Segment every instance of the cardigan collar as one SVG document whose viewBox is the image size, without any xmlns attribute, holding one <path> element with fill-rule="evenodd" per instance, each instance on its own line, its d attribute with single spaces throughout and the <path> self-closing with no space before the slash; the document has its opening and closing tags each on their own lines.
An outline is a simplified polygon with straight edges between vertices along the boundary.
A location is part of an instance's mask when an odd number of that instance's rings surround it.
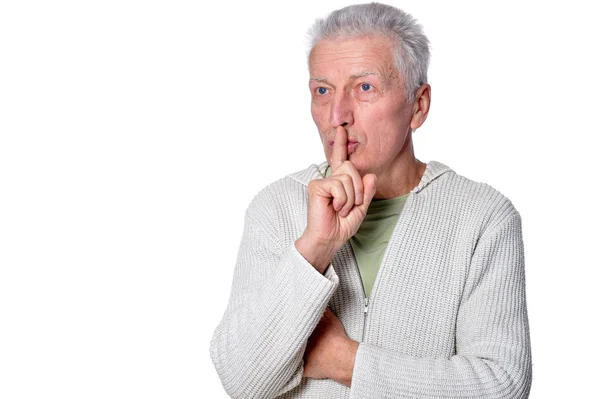
<svg viewBox="0 0 600 399">
<path fill-rule="evenodd" d="M 430 183 L 445 173 L 453 170 L 441 162 L 431 161 L 427 163 L 426 169 L 419 183 L 411 192 L 416 193 L 422 190 Z M 328 166 L 328 162 L 324 162 L 318 165 L 313 165 L 302 171 L 291 174 L 289 177 L 304 185 L 308 185 L 311 180 L 324 178 L 323 177 Z"/>
</svg>

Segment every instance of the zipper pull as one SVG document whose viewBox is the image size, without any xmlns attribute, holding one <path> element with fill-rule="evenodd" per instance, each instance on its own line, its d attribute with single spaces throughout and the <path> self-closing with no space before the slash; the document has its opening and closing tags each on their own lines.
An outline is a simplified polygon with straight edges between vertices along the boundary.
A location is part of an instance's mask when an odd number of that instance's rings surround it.
<svg viewBox="0 0 600 399">
<path fill-rule="evenodd" d="M 368 310 L 368 304 L 369 300 L 366 296 L 364 299 L 364 311 L 365 315 L 367 314 Z"/>
</svg>

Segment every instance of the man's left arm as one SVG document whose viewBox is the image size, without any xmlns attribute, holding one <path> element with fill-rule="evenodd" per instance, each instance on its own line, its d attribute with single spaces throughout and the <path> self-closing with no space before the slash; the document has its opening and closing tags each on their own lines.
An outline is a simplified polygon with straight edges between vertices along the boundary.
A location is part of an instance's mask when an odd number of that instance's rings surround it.
<svg viewBox="0 0 600 399">
<path fill-rule="evenodd" d="M 516 211 L 497 226 L 483 235 L 478 243 L 473 255 L 461 305 L 458 312 L 456 330 L 456 355 L 449 358 L 417 357 L 350 340 L 338 327 L 342 325 L 333 314 L 324 316 L 325 326 L 315 330 L 305 353 L 305 365 L 304 376 L 315 378 L 330 378 L 351 387 L 351 398 L 412 397 L 436 398 L 444 397 L 527 398 L 531 382 L 531 355 L 525 295 L 524 255 L 520 216 Z"/>
</svg>

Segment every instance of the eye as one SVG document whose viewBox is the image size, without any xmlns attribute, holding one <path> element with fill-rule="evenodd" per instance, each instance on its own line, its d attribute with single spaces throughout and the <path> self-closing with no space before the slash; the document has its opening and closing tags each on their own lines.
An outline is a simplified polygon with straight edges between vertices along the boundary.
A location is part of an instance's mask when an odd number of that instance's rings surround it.
<svg viewBox="0 0 600 399">
<path fill-rule="evenodd" d="M 322 95 L 327 94 L 327 89 L 323 87 L 318 87 L 317 90 L 318 94 Z"/>
<path fill-rule="evenodd" d="M 363 91 L 367 91 L 371 90 L 372 86 L 371 85 L 367 83 L 363 83 L 361 86 L 361 90 Z"/>
</svg>

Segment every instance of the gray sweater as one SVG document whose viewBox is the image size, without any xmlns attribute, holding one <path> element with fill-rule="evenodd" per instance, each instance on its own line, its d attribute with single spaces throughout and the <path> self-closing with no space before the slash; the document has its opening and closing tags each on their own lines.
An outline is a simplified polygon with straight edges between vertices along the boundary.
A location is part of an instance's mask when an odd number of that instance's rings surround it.
<svg viewBox="0 0 600 399">
<path fill-rule="evenodd" d="M 211 342 L 210 353 L 225 390 L 234 398 L 527 398 L 531 382 L 531 355 L 525 295 L 524 255 L 520 215 L 508 199 L 489 185 L 472 181 L 459 175 L 442 163 L 430 161 L 418 186 L 411 191 L 391 237 L 371 295 L 366 306 L 358 270 L 350 245 L 346 243 L 337 253 L 324 275 L 316 271 L 295 249 L 294 242 L 304 231 L 307 218 L 307 183 L 321 177 L 326 165 L 314 166 L 275 182 L 261 191 L 248 208 L 228 306 Z M 307 341 L 328 304 L 341 321 L 349 337 L 359 342 L 350 389 L 334 381 L 302 378 L 303 354 Z"/>
</svg>

